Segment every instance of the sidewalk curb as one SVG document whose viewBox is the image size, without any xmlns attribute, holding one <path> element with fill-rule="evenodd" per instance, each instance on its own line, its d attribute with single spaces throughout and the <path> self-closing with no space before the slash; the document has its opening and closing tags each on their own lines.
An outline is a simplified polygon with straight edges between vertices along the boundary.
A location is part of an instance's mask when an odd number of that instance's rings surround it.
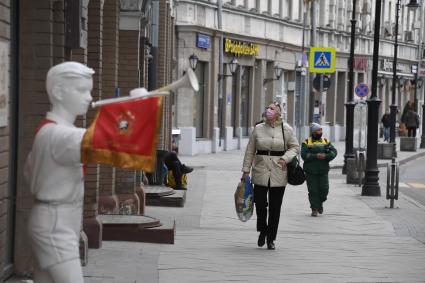
<svg viewBox="0 0 425 283">
<path fill-rule="evenodd" d="M 397 161 L 400 163 L 398 164 L 403 165 L 411 161 L 422 157 L 425 156 L 425 151 L 421 151 L 423 152 L 419 152 L 413 155 Z M 382 168 L 387 166 L 387 164 L 391 161 L 389 158 L 387 162 L 383 161 L 379 162 L 377 165 L 378 168 Z M 343 164 L 338 164 L 334 165 L 331 165 L 330 168 L 332 170 L 337 169 L 341 169 L 343 168 Z"/>
</svg>

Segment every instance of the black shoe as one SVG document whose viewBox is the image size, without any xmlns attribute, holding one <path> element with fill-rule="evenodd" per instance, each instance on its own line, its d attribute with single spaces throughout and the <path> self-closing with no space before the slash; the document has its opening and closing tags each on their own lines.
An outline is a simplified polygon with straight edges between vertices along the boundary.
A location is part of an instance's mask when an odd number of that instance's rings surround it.
<svg viewBox="0 0 425 283">
<path fill-rule="evenodd" d="M 269 242 L 267 244 L 267 249 L 270 250 L 275 250 L 275 245 L 273 241 Z"/>
<path fill-rule="evenodd" d="M 319 206 L 318 212 L 319 214 L 323 214 L 323 206 L 321 206 L 320 208 Z"/>
<path fill-rule="evenodd" d="M 185 174 L 191 173 L 194 169 L 195 168 L 189 167 L 183 164 L 181 170 L 182 173 Z"/>
<path fill-rule="evenodd" d="M 257 243 L 259 247 L 260 247 L 264 246 L 266 237 L 266 234 L 260 233 L 259 238 L 258 236 L 258 241 Z"/>
</svg>

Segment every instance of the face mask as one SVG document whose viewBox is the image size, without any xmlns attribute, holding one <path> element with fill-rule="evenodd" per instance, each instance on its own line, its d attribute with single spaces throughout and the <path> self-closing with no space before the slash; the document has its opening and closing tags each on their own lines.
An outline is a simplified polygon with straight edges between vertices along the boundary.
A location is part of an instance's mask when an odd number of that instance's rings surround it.
<svg viewBox="0 0 425 283">
<path fill-rule="evenodd" d="M 313 133 L 312 136 L 314 139 L 318 140 L 322 137 L 322 133 L 319 134 Z"/>
<path fill-rule="evenodd" d="M 276 113 L 274 110 L 268 108 L 265 113 L 265 117 L 269 120 L 273 119 L 275 117 Z"/>
</svg>

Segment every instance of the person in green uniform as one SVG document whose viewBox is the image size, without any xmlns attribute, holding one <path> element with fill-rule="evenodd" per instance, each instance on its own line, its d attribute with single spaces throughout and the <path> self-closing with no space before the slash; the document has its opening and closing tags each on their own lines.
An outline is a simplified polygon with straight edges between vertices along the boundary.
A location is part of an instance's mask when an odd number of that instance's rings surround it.
<svg viewBox="0 0 425 283">
<path fill-rule="evenodd" d="M 311 216 L 317 217 L 318 213 L 323 214 L 323 202 L 326 201 L 329 189 L 329 180 L 328 176 L 329 168 L 329 162 L 335 158 L 338 152 L 328 139 L 322 137 L 322 128 L 320 124 L 312 123 L 311 128 L 311 136 L 302 143 L 301 150 L 301 156 L 304 161 L 303 168 L 305 172 L 309 196 L 310 207 L 312 211 Z"/>
</svg>

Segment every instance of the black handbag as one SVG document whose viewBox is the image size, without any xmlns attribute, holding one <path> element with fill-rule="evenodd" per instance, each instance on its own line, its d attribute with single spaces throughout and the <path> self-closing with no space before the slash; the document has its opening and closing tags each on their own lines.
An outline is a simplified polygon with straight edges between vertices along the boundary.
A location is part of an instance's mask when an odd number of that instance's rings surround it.
<svg viewBox="0 0 425 283">
<path fill-rule="evenodd" d="M 291 162 L 287 164 L 287 176 L 288 182 L 290 185 L 294 185 L 294 186 L 303 184 L 305 180 L 305 175 L 303 170 L 299 163 L 298 157 L 294 157 Z M 287 145 L 285 137 L 285 133 L 284 128 L 282 123 L 281 128 L 282 126 L 282 130 L 285 147 L 285 152 L 287 149 Z"/>
</svg>

